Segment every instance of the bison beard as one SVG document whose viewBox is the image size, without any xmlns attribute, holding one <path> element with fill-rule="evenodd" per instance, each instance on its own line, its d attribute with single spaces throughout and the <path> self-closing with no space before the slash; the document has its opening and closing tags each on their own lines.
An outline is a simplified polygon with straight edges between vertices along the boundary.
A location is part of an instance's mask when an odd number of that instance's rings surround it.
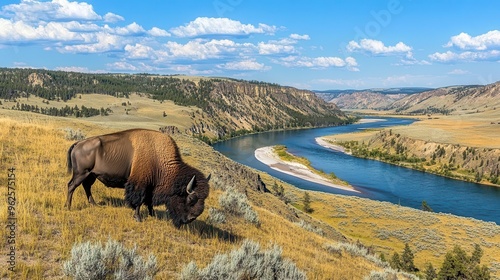
<svg viewBox="0 0 500 280">
<path fill-rule="evenodd" d="M 139 222 L 141 218 L 139 212 L 141 205 L 147 205 L 149 214 L 153 215 L 153 205 L 165 204 L 173 223 L 177 227 L 190 222 L 197 218 L 204 211 L 204 201 L 207 197 L 209 192 L 208 179 L 200 171 L 184 163 L 181 158 L 177 145 L 171 137 L 156 131 L 140 129 L 133 129 L 120 132 L 98 136 L 83 140 L 72 145 L 68 151 L 68 171 L 73 171 L 73 176 L 68 184 L 68 192 L 66 206 L 70 209 L 73 192 L 82 183 L 89 202 L 94 203 L 91 192 L 91 185 L 98 179 L 108 187 L 125 188 L 125 200 L 135 211 L 134 216 Z"/>
</svg>

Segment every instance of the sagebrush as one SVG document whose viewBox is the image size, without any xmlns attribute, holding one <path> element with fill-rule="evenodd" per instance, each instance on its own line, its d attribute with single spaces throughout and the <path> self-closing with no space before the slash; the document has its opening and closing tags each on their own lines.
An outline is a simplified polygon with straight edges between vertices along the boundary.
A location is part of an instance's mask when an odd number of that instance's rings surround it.
<svg viewBox="0 0 500 280">
<path fill-rule="evenodd" d="M 215 256 L 212 261 L 203 269 L 198 268 L 194 262 L 190 262 L 181 272 L 180 279 L 184 280 L 209 279 L 233 279 L 237 280 L 242 279 L 306 279 L 305 273 L 296 267 L 295 263 L 282 257 L 282 250 L 279 246 L 274 245 L 268 250 L 262 251 L 259 244 L 248 239 L 243 241 L 243 243 L 241 247 L 226 254 L 220 254 Z"/>
<path fill-rule="evenodd" d="M 152 279 L 158 271 L 156 257 L 152 254 L 146 260 L 136 252 L 136 248 L 129 249 L 125 248 L 122 244 L 114 240 L 109 239 L 103 247 L 101 243 L 86 242 L 73 245 L 71 252 L 71 258 L 63 264 L 63 271 L 66 276 L 69 276 L 76 280 L 107 279 Z"/>
</svg>

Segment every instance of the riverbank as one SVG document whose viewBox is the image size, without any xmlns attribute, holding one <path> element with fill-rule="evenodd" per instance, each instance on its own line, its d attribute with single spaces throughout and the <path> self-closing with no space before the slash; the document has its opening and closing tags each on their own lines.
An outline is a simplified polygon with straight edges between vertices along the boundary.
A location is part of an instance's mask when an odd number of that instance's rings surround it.
<svg viewBox="0 0 500 280">
<path fill-rule="evenodd" d="M 376 131 L 365 131 L 353 133 L 331 135 L 316 138 L 316 142 L 321 146 L 358 157 L 376 160 L 449 178 L 486 185 L 500 187 L 498 160 L 500 156 L 500 149 L 471 147 L 452 144 L 431 142 L 412 138 L 394 132 L 390 129 Z"/>
<path fill-rule="evenodd" d="M 352 186 L 346 185 L 335 184 L 329 179 L 314 173 L 311 169 L 304 165 L 299 163 L 281 160 L 278 156 L 274 151 L 272 146 L 267 146 L 255 150 L 255 155 L 256 159 L 263 163 L 267 165 L 271 168 L 280 172 L 300 178 L 307 181 L 316 183 L 331 187 L 348 191 L 357 192 Z"/>
<path fill-rule="evenodd" d="M 327 141 L 322 137 L 318 137 L 316 138 L 315 139 L 316 143 L 326 148 L 340 152 L 348 154 L 352 154 L 351 153 L 346 151 L 344 147 L 339 145 L 336 145 L 328 141 Z"/>
</svg>

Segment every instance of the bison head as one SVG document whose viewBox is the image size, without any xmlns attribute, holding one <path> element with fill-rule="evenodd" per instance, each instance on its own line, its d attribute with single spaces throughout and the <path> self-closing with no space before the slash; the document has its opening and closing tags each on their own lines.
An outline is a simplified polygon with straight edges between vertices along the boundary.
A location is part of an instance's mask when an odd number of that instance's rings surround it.
<svg viewBox="0 0 500 280">
<path fill-rule="evenodd" d="M 207 179 L 201 174 L 197 177 L 195 174 L 183 190 L 182 194 L 171 197 L 167 203 L 167 206 L 174 225 L 178 228 L 183 224 L 188 224 L 197 218 L 204 210 L 204 203 L 208 195 L 209 187 L 208 182 L 210 178 L 210 174 Z"/>
</svg>

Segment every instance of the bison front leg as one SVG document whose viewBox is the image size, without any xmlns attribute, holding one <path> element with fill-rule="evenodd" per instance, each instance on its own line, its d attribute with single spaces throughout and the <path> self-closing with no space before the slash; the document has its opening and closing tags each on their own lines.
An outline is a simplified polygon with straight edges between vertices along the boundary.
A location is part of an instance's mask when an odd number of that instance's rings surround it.
<svg viewBox="0 0 500 280">
<path fill-rule="evenodd" d="M 139 206 L 136 206 L 134 210 L 135 210 L 134 213 L 134 219 L 139 222 L 142 222 L 142 219 L 140 215 L 140 209 L 141 205 L 137 205 Z"/>
<path fill-rule="evenodd" d="M 124 186 L 125 186 L 125 199 L 129 206 L 134 209 L 134 217 L 136 221 L 141 222 L 142 220 L 141 216 L 140 215 L 140 208 L 143 203 L 145 198 L 144 193 L 141 188 L 136 188 L 135 184 L 131 182 L 127 182 Z M 149 203 L 148 205 L 148 210 L 149 208 Z"/>
</svg>

